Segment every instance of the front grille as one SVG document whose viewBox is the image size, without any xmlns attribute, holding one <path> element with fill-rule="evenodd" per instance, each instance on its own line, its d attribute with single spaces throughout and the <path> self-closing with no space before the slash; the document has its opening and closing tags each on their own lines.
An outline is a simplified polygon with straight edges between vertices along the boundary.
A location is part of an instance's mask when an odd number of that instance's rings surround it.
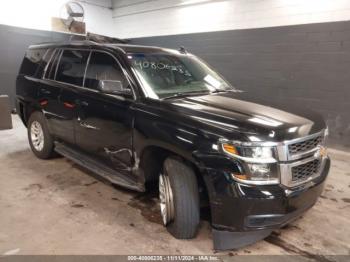
<svg viewBox="0 0 350 262">
<path fill-rule="evenodd" d="M 316 147 L 322 143 L 323 137 L 322 135 L 321 135 L 314 138 L 299 142 L 292 144 L 291 144 L 288 146 L 289 154 L 293 155 L 302 153 L 310 150 Z"/>
<path fill-rule="evenodd" d="M 307 179 L 310 177 L 315 175 L 319 170 L 321 162 L 317 159 L 314 160 L 298 166 L 292 167 L 292 181 L 295 182 L 299 182 Z"/>
</svg>

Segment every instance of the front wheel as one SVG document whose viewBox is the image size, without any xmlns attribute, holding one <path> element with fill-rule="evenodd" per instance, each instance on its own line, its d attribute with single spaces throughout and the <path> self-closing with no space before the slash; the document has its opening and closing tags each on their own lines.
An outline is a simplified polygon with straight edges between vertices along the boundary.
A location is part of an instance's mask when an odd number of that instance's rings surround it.
<svg viewBox="0 0 350 262">
<path fill-rule="evenodd" d="M 33 152 L 38 158 L 45 159 L 51 158 L 54 154 L 54 145 L 53 140 L 51 136 L 47 127 L 46 120 L 44 116 L 41 112 L 34 112 L 30 117 L 28 121 L 28 137 L 30 146 Z"/>
<path fill-rule="evenodd" d="M 167 158 L 164 162 L 163 169 L 159 179 L 159 193 L 161 214 L 163 222 L 167 229 L 175 238 L 182 239 L 189 239 L 195 237 L 200 221 L 200 211 L 198 186 L 196 176 L 192 168 L 180 161 L 174 158 Z"/>
</svg>

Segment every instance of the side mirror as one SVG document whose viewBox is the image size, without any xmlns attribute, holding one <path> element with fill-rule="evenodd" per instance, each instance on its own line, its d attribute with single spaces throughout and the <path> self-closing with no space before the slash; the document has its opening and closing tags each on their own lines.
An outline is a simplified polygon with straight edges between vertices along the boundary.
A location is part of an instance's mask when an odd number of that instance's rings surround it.
<svg viewBox="0 0 350 262">
<path fill-rule="evenodd" d="M 132 92 L 130 88 L 124 88 L 122 82 L 118 80 L 99 80 L 98 85 L 98 90 L 103 93 L 107 94 L 118 95 L 131 96 L 132 94 Z"/>
</svg>

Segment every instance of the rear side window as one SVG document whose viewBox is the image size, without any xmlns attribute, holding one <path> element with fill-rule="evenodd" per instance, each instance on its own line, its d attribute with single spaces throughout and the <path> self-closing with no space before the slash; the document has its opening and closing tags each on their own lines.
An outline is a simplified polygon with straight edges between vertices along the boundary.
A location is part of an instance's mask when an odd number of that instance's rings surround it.
<svg viewBox="0 0 350 262">
<path fill-rule="evenodd" d="M 55 49 L 52 55 L 52 57 L 50 63 L 47 68 L 45 78 L 53 80 L 55 79 L 55 75 L 57 64 L 58 61 L 61 53 L 61 50 Z"/>
<path fill-rule="evenodd" d="M 30 76 L 35 76 L 38 69 L 41 61 L 45 54 L 46 54 L 47 50 L 48 49 L 45 48 L 41 49 L 31 49 L 27 50 L 20 69 L 20 74 L 22 74 Z"/>
<path fill-rule="evenodd" d="M 88 88 L 97 90 L 98 84 L 100 80 L 122 81 L 124 87 L 128 88 L 128 82 L 121 68 L 115 58 L 108 54 L 103 52 L 92 52 L 87 69 L 84 86 Z"/>
<path fill-rule="evenodd" d="M 79 86 L 82 86 L 83 84 L 84 75 L 87 61 L 90 52 L 81 50 L 63 50 L 57 69 L 56 78 L 55 80 L 62 82 Z"/>
<path fill-rule="evenodd" d="M 36 76 L 41 78 L 43 75 L 45 69 L 52 55 L 54 50 L 52 49 L 47 49 L 47 50 L 43 56 L 39 64 L 36 74 Z"/>
</svg>

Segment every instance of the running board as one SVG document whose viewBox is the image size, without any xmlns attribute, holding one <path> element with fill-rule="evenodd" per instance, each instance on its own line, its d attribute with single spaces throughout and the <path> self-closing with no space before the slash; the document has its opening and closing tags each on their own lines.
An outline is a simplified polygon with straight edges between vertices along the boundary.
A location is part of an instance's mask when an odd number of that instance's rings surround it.
<svg viewBox="0 0 350 262">
<path fill-rule="evenodd" d="M 90 157 L 85 154 L 74 149 L 62 143 L 55 142 L 55 151 L 61 155 L 65 157 L 86 168 L 96 174 L 106 179 L 112 183 L 135 191 L 144 192 L 145 190 L 144 186 L 137 183 L 126 177 L 115 170 L 105 166 L 99 162 Z"/>
</svg>

